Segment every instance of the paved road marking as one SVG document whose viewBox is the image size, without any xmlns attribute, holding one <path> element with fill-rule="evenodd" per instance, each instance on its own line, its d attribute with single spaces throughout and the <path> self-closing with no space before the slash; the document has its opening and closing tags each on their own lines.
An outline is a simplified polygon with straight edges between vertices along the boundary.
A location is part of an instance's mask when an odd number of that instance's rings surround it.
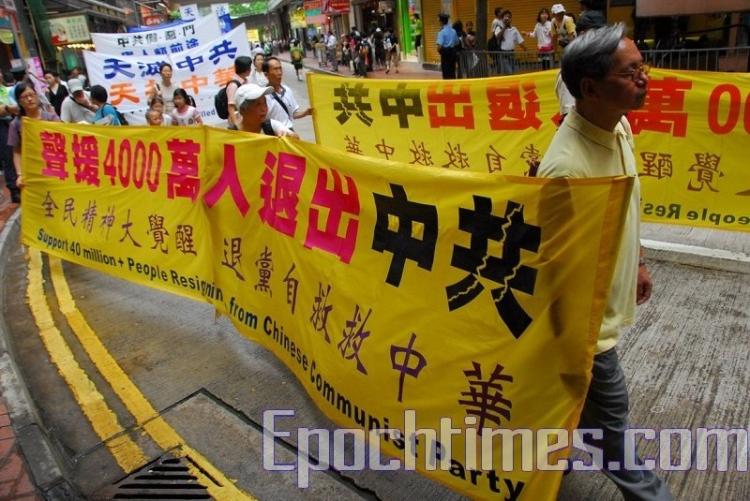
<svg viewBox="0 0 750 501">
<path fill-rule="evenodd" d="M 126 434 L 116 415 L 107 405 L 103 396 L 97 389 L 84 370 L 78 365 L 70 348 L 55 324 L 43 289 L 42 262 L 41 253 L 35 249 L 29 249 L 29 262 L 27 296 L 31 310 L 42 340 L 52 361 L 72 392 L 79 406 L 97 434 L 107 447 L 119 466 L 127 473 L 147 463 L 148 459 L 139 446 Z"/>
<path fill-rule="evenodd" d="M 178 448 L 177 455 L 187 455 L 220 485 L 207 480 L 202 482 L 214 498 L 222 500 L 254 500 L 254 498 L 241 490 L 219 470 L 197 451 L 188 446 L 183 438 L 162 418 L 123 370 L 112 356 L 92 329 L 76 306 L 64 275 L 60 258 L 49 257 L 51 275 L 61 311 L 66 317 L 71 328 L 103 377 L 110 385 L 129 411 L 157 445 L 165 450 Z M 206 476 L 198 469 L 191 467 L 192 473 L 202 480 Z"/>
</svg>

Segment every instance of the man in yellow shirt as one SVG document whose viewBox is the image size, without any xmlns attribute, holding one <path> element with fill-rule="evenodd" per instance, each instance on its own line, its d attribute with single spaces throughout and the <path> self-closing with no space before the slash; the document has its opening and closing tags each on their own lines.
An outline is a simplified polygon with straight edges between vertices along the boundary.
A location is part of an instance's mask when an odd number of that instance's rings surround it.
<svg viewBox="0 0 750 501">
<path fill-rule="evenodd" d="M 639 239 L 639 216 L 640 188 L 637 176 L 632 132 L 625 116 L 627 112 L 641 107 L 645 99 L 649 81 L 642 57 L 633 41 L 624 36 L 624 25 L 619 24 L 588 31 L 570 43 L 563 56 L 561 72 L 565 84 L 576 100 L 576 104 L 558 130 L 539 168 L 539 177 L 558 177 L 581 178 L 625 175 L 634 177 L 634 186 L 629 203 L 621 242 L 596 349 L 591 382 L 579 425 L 580 429 L 602 429 L 602 439 L 588 439 L 587 443 L 601 449 L 603 454 L 603 471 L 618 487 L 627 500 L 673 500 L 665 483 L 650 470 L 628 469 L 624 459 L 624 447 L 634 448 L 636 444 L 625 444 L 624 432 L 627 427 L 628 398 L 625 380 L 615 348 L 620 328 L 633 323 L 636 304 L 643 304 L 650 298 L 652 282 L 642 257 Z M 636 454 L 635 463 L 643 464 Z"/>
</svg>

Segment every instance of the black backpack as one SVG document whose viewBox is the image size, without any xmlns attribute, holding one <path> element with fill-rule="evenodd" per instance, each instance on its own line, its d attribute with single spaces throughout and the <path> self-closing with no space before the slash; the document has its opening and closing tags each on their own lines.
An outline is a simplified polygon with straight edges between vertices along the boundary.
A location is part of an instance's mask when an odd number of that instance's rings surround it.
<svg viewBox="0 0 750 501">
<path fill-rule="evenodd" d="M 233 79 L 223 88 L 215 95 L 214 100 L 214 105 L 218 116 L 222 119 L 228 119 L 229 115 L 227 88 L 229 84 L 236 83 L 238 87 L 241 85 L 241 82 Z"/>
<path fill-rule="evenodd" d="M 123 113 L 120 112 L 115 106 L 108 103 L 106 103 L 105 106 L 109 106 L 114 110 L 121 125 L 126 126 L 124 125 L 129 125 L 129 124 Z"/>
</svg>

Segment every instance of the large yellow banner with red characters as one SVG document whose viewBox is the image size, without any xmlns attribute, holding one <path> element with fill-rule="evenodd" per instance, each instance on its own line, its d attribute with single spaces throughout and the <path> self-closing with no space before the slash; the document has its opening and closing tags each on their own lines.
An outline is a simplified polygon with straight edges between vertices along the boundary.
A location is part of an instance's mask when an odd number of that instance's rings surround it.
<svg viewBox="0 0 750 501">
<path fill-rule="evenodd" d="M 559 106 L 555 93 L 556 70 L 485 79 L 442 81 L 350 79 L 308 73 L 308 87 L 313 108 L 318 143 L 352 153 L 421 166 L 463 171 L 500 172 L 515 175 L 526 175 L 533 164 L 541 160 L 556 130 L 559 119 Z M 663 70 L 654 68 L 650 74 L 649 91 L 644 107 L 627 115 L 635 135 L 636 157 L 642 184 L 642 217 L 644 221 L 681 224 L 750 232 L 750 169 L 746 168 L 747 153 L 750 149 L 750 74 Z"/>
<path fill-rule="evenodd" d="M 341 428 L 367 430 L 371 441 L 407 468 L 411 461 L 419 471 L 473 498 L 555 499 L 572 438 L 586 394 L 595 345 L 632 182 L 629 178 L 551 180 L 422 168 L 348 154 L 306 142 L 207 128 L 100 127 L 23 120 L 23 242 L 60 257 L 141 284 L 207 301 L 232 320 L 238 331 L 272 351 L 298 379 L 316 405 Z M 448 419 L 457 433 L 443 437 L 441 419 Z M 435 438 L 415 433 L 416 428 L 436 430 Z M 520 430 L 520 435 L 501 435 L 501 431 Z"/>
</svg>

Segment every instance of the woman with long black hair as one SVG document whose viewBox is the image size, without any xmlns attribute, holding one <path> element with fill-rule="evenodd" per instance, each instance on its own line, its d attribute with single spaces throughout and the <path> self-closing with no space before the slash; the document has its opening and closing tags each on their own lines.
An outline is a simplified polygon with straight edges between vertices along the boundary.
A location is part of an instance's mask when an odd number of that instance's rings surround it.
<svg viewBox="0 0 750 501">
<path fill-rule="evenodd" d="M 16 85 L 14 93 L 14 96 L 19 106 L 19 114 L 10 124 L 8 135 L 8 146 L 13 147 L 13 158 L 15 183 L 20 189 L 23 185 L 21 158 L 22 149 L 21 140 L 22 117 L 27 117 L 33 119 L 52 121 L 60 121 L 59 117 L 53 112 L 48 112 L 41 107 L 39 98 L 33 86 L 23 82 Z M 19 197 L 16 203 L 20 203 L 20 195 Z"/>
</svg>

